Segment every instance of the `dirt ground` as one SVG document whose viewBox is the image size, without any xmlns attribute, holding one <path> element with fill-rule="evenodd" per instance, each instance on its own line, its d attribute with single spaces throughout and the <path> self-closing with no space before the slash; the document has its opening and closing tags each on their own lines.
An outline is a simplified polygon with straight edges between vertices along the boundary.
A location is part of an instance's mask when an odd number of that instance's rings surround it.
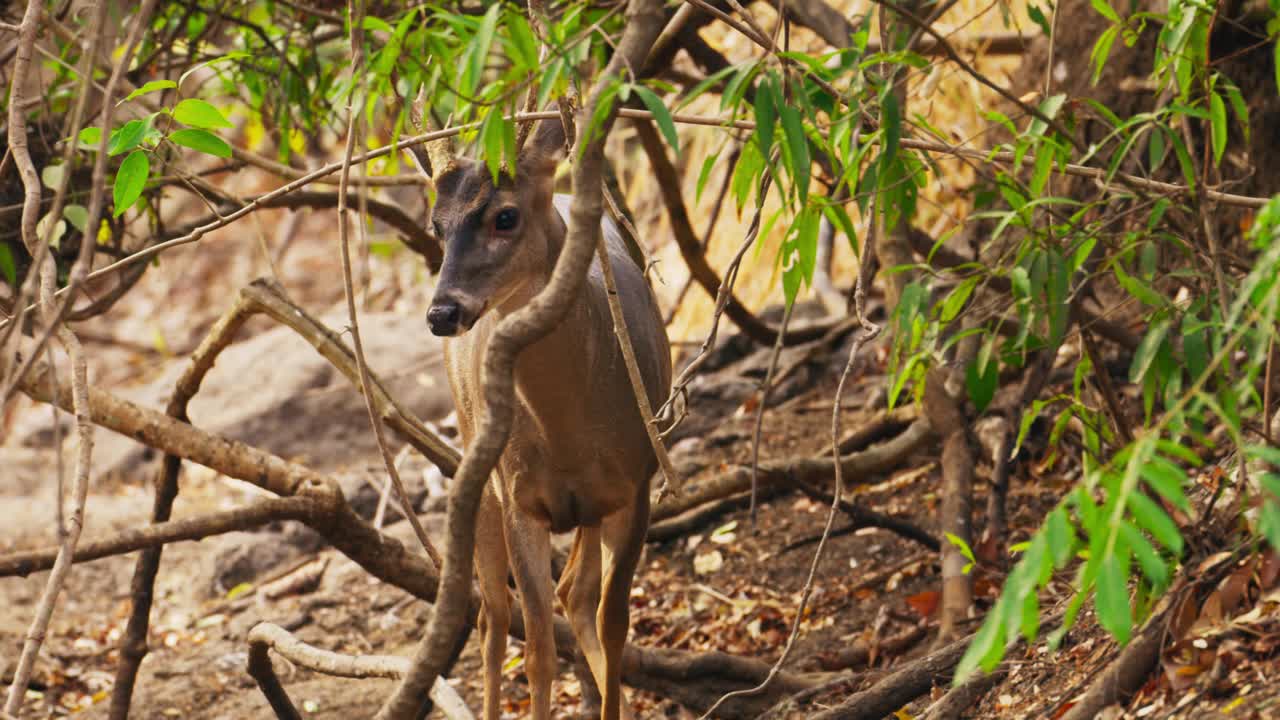
<svg viewBox="0 0 1280 720">
<path fill-rule="evenodd" d="M 209 586 L 229 548 L 259 552 L 282 535 L 242 534 L 168 547 L 159 577 L 149 653 L 135 694 L 133 718 L 269 718 L 269 708 L 245 671 L 247 631 L 260 620 L 278 623 L 316 646 L 351 654 L 408 654 L 424 628 L 427 610 L 401 590 L 376 581 L 333 550 L 317 549 L 285 563 L 285 570 L 318 558 L 328 563 L 316 588 L 273 598 L 241 587 L 215 594 Z M 719 517 L 689 535 L 648 546 L 633 592 L 633 643 L 695 651 L 718 650 L 773 661 L 785 643 L 828 508 L 793 492 L 762 502 L 754 523 L 745 507 Z M 789 670 L 828 672 L 827 680 L 847 680 L 828 696 L 817 696 L 793 717 L 816 711 L 930 649 L 933 642 L 939 577 L 936 556 L 914 543 L 877 528 L 835 535 L 817 571 L 813 594 Z M 1276 717 L 1280 709 L 1275 660 L 1280 628 L 1280 597 L 1274 593 L 1256 603 L 1240 602 L 1196 644 L 1166 656 L 1165 669 L 1116 717 Z M 23 717 L 105 717 L 120 636 L 126 619 L 132 557 L 115 557 L 76 566 L 51 627 Z M 1015 655 L 1013 676 L 973 710 L 973 717 L 1056 717 L 1118 651 L 1086 614 L 1056 653 L 1041 644 Z M 889 474 L 849 479 L 861 504 L 936 531 L 937 447 L 927 446 Z M 829 372 L 815 386 L 766 413 L 761 459 L 813 456 L 829 443 L 830 405 L 835 379 Z M 388 681 L 328 679 L 278 662 L 289 694 L 309 718 L 368 716 L 390 689 Z M 702 470 L 689 485 L 750 460 L 753 416 L 736 410 L 696 446 Z M 1068 483 L 1062 469 L 1041 475 L 1033 463 L 1024 463 L 1010 500 L 1014 541 L 1026 536 Z M 14 658 L 46 574 L 41 574 L 0 580 L 0 638 L 6 658 Z M 149 504 L 142 478 L 93 495 L 89 537 L 141 521 Z M 246 489 L 198 468 L 185 472 L 177 518 L 227 506 L 249 498 Z M 521 717 L 528 701 L 518 642 L 511 642 L 505 673 L 505 717 Z M 875 372 L 854 383 L 842 425 L 851 429 L 869 421 L 875 411 L 866 407 L 883 379 Z M 473 640 L 450 680 L 474 708 L 480 699 L 478 654 Z M 662 698 L 633 690 L 629 693 L 639 717 L 696 718 L 695 714 Z M 565 665 L 557 682 L 556 717 L 580 717 L 583 690 Z M 988 606 L 1002 578 L 998 564 L 981 563 L 975 573 L 979 609 Z M 48 545 L 52 537 L 5 530 L 0 536 L 0 551 Z M 873 656 L 842 668 L 841 651 L 872 640 Z M 1043 602 L 1046 608 L 1066 601 L 1068 575 Z M 50 512 L 35 492 L 28 499 L 32 516 Z M 1209 654 L 1206 667 L 1176 659 L 1189 653 Z M 925 697 L 904 710 L 910 716 L 928 704 Z M 408 538 L 405 522 L 391 526 L 391 533 Z M 268 585 L 274 569 L 258 579 L 255 589 Z M 429 527 L 439 523 L 439 515 L 427 515 Z"/>
</svg>

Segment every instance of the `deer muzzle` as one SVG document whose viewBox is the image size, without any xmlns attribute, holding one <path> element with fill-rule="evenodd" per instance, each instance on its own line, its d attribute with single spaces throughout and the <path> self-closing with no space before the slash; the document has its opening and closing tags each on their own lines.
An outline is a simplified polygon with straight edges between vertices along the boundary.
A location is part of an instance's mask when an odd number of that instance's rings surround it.
<svg viewBox="0 0 1280 720">
<path fill-rule="evenodd" d="M 427 322 L 430 330 L 435 336 L 448 337 L 460 335 L 470 330 L 487 308 L 487 302 L 475 300 L 465 293 L 438 293 L 427 312 Z"/>
</svg>

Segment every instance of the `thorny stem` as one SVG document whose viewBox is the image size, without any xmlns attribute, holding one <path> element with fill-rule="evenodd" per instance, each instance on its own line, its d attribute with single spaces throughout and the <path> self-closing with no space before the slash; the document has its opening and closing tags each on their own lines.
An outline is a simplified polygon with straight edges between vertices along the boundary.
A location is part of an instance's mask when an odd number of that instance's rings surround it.
<svg viewBox="0 0 1280 720">
<path fill-rule="evenodd" d="M 376 716 L 377 720 L 402 720 L 412 717 L 420 707 L 427 690 L 447 665 L 468 614 L 475 540 L 475 517 L 483 488 L 509 437 L 513 415 L 514 361 L 520 350 L 550 332 L 561 321 L 581 289 L 591 261 L 603 209 L 601 180 L 604 144 L 617 113 L 610 113 L 596 134 L 585 143 L 574 166 L 574 193 L 567 236 L 548 285 L 527 305 L 498 323 L 483 361 L 485 411 L 481 425 L 454 480 L 448 506 L 447 543 L 437 604 L 426 633 L 414 657 L 412 668 Z M 617 50 L 592 91 L 585 113 L 590 118 L 600 103 L 604 91 L 625 66 L 642 63 L 660 30 L 663 17 L 661 0 L 632 0 L 627 11 L 628 20 Z"/>
</svg>

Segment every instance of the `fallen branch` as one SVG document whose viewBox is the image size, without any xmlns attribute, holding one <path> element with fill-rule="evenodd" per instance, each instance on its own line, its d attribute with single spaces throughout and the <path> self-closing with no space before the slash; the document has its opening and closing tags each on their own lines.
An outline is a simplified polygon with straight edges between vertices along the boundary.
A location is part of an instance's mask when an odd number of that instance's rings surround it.
<svg viewBox="0 0 1280 720">
<path fill-rule="evenodd" d="M 927 419 L 920 418 L 910 424 L 902 433 L 890 440 L 858 452 L 840 456 L 840 471 L 854 477 L 868 476 L 884 472 L 898 465 L 933 437 L 933 431 Z M 750 489 L 751 479 L 749 469 L 739 467 L 692 488 L 687 489 L 678 497 L 673 497 L 655 506 L 652 516 L 656 521 L 673 517 L 697 507 Z M 826 480 L 835 474 L 835 462 L 828 458 L 795 458 L 761 463 L 759 476 L 762 490 L 765 486 L 798 482 L 813 483 Z"/>
<path fill-rule="evenodd" d="M 269 651 L 273 650 L 296 665 L 330 676 L 350 678 L 379 678 L 400 679 L 409 668 L 409 659 L 396 656 L 348 656 L 317 648 L 301 641 L 279 626 L 269 623 L 259 623 L 250 630 L 247 671 L 255 679 L 279 719 L 302 720 L 278 679 L 271 664 Z M 438 678 L 428 694 L 435 706 L 450 720 L 474 720 L 474 716 L 458 693 L 442 678 Z"/>
<path fill-rule="evenodd" d="M 877 720 L 893 713 L 929 690 L 937 684 L 946 682 L 967 648 L 971 636 L 950 643 L 942 648 L 924 657 L 906 664 L 871 687 L 848 697 L 837 706 L 811 716 L 811 720 Z"/>
<path fill-rule="evenodd" d="M 938 539 L 920 527 L 908 521 L 865 508 L 861 504 L 840 498 L 838 505 L 840 511 L 849 517 L 851 521 L 850 529 L 875 528 L 884 529 L 936 552 L 943 547 Z M 831 505 L 835 499 L 833 495 L 819 489 L 807 482 L 794 479 L 793 485 L 811 499 Z"/>
<path fill-rule="evenodd" d="M 174 521 L 160 522 L 122 531 L 109 537 L 82 543 L 78 546 L 73 557 L 73 562 L 80 563 L 157 547 L 177 542 L 196 540 L 211 536 L 246 530 L 282 520 L 295 520 L 306 521 L 316 516 L 319 510 L 314 499 L 307 497 L 267 498 L 253 505 Z M 0 577 L 24 576 L 53 568 L 57 547 L 0 555 Z"/>
</svg>

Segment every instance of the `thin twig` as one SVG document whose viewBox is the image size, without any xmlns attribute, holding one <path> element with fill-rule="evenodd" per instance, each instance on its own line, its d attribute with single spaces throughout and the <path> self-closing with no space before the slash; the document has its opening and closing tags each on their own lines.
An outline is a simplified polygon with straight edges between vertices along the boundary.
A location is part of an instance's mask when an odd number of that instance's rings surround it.
<svg viewBox="0 0 1280 720">
<path fill-rule="evenodd" d="M 353 97 L 360 99 L 348 111 L 347 137 L 338 191 L 339 242 L 345 301 L 359 379 L 359 386 L 384 466 L 395 488 L 403 511 L 422 547 L 439 569 L 442 562 L 439 552 L 435 549 L 419 519 L 401 479 L 386 441 L 382 424 L 375 410 L 368 367 L 364 354 L 354 297 L 350 253 L 350 221 L 347 203 L 350 170 L 359 128 L 357 121 L 367 96 L 353 88 Z M 353 0 L 349 7 L 351 35 L 353 76 L 358 77 L 364 61 L 363 34 L 362 26 L 365 6 L 363 0 Z M 366 244 L 363 208 L 356 219 L 360 231 L 362 245 Z"/>
<path fill-rule="evenodd" d="M 875 269 L 875 239 L 883 230 L 883 218 L 877 207 L 878 203 L 874 197 L 869 211 L 868 236 L 865 242 L 854 293 L 854 310 L 862 329 L 854 341 L 839 381 L 833 403 L 831 429 L 835 474 L 835 486 L 829 513 L 803 588 L 789 637 L 779 658 L 772 666 L 768 675 L 760 684 L 753 688 L 731 692 L 723 696 L 698 719 L 705 720 L 723 703 L 734 697 L 758 694 L 767 689 L 789 656 L 799 635 L 806 606 L 812 591 L 818 568 L 829 538 L 844 490 L 839 450 L 841 405 L 844 388 L 859 352 L 864 345 L 879 335 L 881 328 L 868 320 L 865 313 L 866 288 L 871 284 Z"/>
<path fill-rule="evenodd" d="M 761 438 L 764 412 L 773 383 L 787 328 L 793 315 L 795 304 L 794 300 L 787 304 L 778 332 L 777 339 L 771 352 L 769 366 L 758 390 L 759 395 L 753 434 L 751 469 L 751 488 L 749 514 L 752 524 L 757 520 L 757 506 L 759 451 Z"/>
</svg>

